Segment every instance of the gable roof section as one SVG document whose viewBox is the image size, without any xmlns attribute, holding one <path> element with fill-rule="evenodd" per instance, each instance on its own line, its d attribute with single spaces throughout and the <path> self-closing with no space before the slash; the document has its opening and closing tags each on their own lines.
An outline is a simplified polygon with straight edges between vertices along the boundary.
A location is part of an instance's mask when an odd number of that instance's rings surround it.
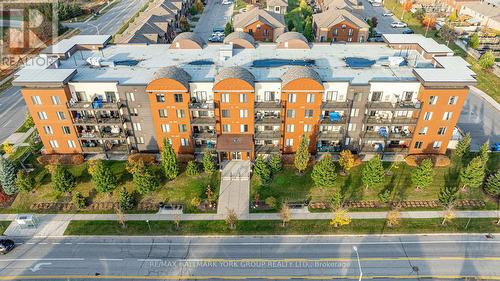
<svg viewBox="0 0 500 281">
<path fill-rule="evenodd" d="M 274 28 L 284 28 L 285 24 L 284 15 L 272 12 L 257 8 L 250 9 L 246 12 L 241 14 L 237 14 L 234 18 L 234 28 L 244 28 L 252 23 L 257 21 L 261 21 L 265 23 Z"/>
<path fill-rule="evenodd" d="M 280 43 L 292 40 L 299 40 L 304 42 L 308 45 L 308 41 L 302 33 L 291 31 L 287 32 L 286 32 L 280 35 L 276 40 L 277 43 Z"/>
<path fill-rule="evenodd" d="M 359 18 L 350 12 L 346 10 L 342 9 L 329 9 L 321 13 L 313 15 L 313 20 L 316 25 L 320 28 L 328 28 L 344 21 L 349 21 L 355 25 L 359 28 L 369 28 L 369 25 L 363 20 Z"/>
<path fill-rule="evenodd" d="M 267 2 L 267 6 L 279 6 L 283 7 L 283 6 L 287 7 L 288 6 L 288 2 L 285 0 L 268 0 Z"/>
<path fill-rule="evenodd" d="M 175 45 L 175 43 L 181 40 L 190 40 L 196 43 L 201 47 L 202 49 L 205 43 L 203 39 L 198 35 L 192 32 L 185 32 L 178 34 L 174 39 L 171 45 Z"/>
<path fill-rule="evenodd" d="M 214 87 L 220 82 L 226 79 L 230 79 L 233 78 L 242 80 L 246 82 L 253 87 L 254 87 L 254 83 L 255 79 L 254 75 L 248 70 L 245 68 L 238 66 L 231 66 L 233 67 L 228 67 L 224 68 L 215 76 Z"/>
</svg>

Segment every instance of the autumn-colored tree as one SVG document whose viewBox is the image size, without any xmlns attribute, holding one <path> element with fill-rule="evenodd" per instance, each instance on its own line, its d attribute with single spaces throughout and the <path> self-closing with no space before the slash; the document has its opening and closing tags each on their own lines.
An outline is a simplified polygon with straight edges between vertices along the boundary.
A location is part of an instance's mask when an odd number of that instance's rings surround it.
<svg viewBox="0 0 500 281">
<path fill-rule="evenodd" d="M 345 225 L 349 225 L 351 223 L 352 219 L 347 210 L 347 209 L 340 208 L 333 210 L 332 218 L 330 222 L 330 224 L 334 226 L 335 228 L 340 227 Z"/>
<path fill-rule="evenodd" d="M 353 167 L 355 163 L 355 159 L 351 151 L 349 150 L 342 150 L 340 154 L 339 160 L 339 164 L 342 168 L 345 173 L 348 174 L 351 168 Z"/>
<path fill-rule="evenodd" d="M 413 4 L 412 1 L 408 0 L 406 1 L 402 4 L 402 8 L 403 12 L 402 13 L 401 20 L 403 20 L 405 12 L 407 12 L 411 10 Z"/>
<path fill-rule="evenodd" d="M 426 15 L 423 20 L 422 23 L 425 27 L 426 28 L 425 35 L 426 37 L 429 29 L 430 28 L 434 28 L 434 27 L 436 23 L 436 19 L 434 17 L 427 15 Z"/>
<path fill-rule="evenodd" d="M 291 210 L 287 203 L 285 201 L 282 205 L 280 212 L 280 217 L 282 221 L 282 227 L 286 227 L 287 223 L 290 222 L 291 218 Z"/>
</svg>

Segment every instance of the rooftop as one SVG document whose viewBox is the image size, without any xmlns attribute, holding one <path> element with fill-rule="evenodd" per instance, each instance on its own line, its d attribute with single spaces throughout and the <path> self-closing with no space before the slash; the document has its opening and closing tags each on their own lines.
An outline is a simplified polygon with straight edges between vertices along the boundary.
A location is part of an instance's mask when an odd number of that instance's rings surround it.
<svg viewBox="0 0 500 281">
<path fill-rule="evenodd" d="M 445 45 L 441 44 L 430 38 L 427 38 L 420 34 L 382 34 L 388 44 L 418 44 L 425 51 L 429 53 L 448 53 L 453 54 L 453 51 Z"/>
</svg>

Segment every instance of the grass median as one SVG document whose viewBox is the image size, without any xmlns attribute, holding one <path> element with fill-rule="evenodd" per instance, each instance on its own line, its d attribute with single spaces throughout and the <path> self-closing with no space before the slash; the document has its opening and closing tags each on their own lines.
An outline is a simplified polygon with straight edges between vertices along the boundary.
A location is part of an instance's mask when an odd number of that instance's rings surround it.
<svg viewBox="0 0 500 281">
<path fill-rule="evenodd" d="M 252 221 L 239 221 L 235 230 L 230 230 L 224 221 L 180 221 L 180 226 L 177 230 L 173 221 L 152 221 L 148 223 L 144 221 L 127 221 L 125 229 L 116 221 L 71 221 L 64 235 L 281 235 L 304 234 L 398 234 L 437 233 L 487 233 L 500 231 L 500 226 L 496 225 L 496 220 L 491 218 L 483 219 L 456 219 L 446 225 L 441 225 L 441 219 L 402 219 L 400 225 L 391 228 L 386 226 L 386 219 L 366 219 L 352 220 L 351 224 L 338 228 L 331 226 L 328 220 L 298 220 L 292 221 L 283 229 L 280 221 L 274 220 Z"/>
<path fill-rule="evenodd" d="M 9 226 L 11 222 L 9 221 L 0 221 L 0 235 L 2 235 L 8 227 Z"/>
</svg>

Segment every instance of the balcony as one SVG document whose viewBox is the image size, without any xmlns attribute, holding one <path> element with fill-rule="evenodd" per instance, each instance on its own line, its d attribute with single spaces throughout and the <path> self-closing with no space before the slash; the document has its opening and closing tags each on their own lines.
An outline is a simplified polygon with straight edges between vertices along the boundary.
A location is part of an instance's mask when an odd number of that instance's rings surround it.
<svg viewBox="0 0 500 281">
<path fill-rule="evenodd" d="M 255 124 L 281 124 L 281 118 L 276 116 L 264 116 L 262 117 L 257 117 L 255 120 Z"/>
<path fill-rule="evenodd" d="M 215 117 L 193 117 L 195 118 L 191 119 L 191 124 L 194 125 L 200 125 L 215 126 L 216 122 L 216 121 Z"/>
<path fill-rule="evenodd" d="M 399 153 L 407 153 L 408 151 L 408 147 L 406 146 L 387 146 L 384 151 L 384 152 Z"/>
<path fill-rule="evenodd" d="M 326 117 L 321 120 L 321 124 L 326 124 L 324 125 L 331 124 L 345 124 L 347 120 L 347 118 L 343 116 L 337 119 L 333 119 Z"/>
<path fill-rule="evenodd" d="M 101 146 L 83 146 L 82 144 L 82 149 L 83 153 L 104 153 L 104 148 Z"/>
<path fill-rule="evenodd" d="M 74 124 L 77 125 L 84 125 L 93 124 L 97 124 L 97 119 L 94 117 L 78 117 L 80 118 L 75 117 L 73 121 Z"/>
<path fill-rule="evenodd" d="M 255 153 L 258 154 L 275 154 L 280 153 L 280 147 L 277 145 L 255 145 Z"/>
<path fill-rule="evenodd" d="M 391 139 L 411 139 L 413 134 L 410 132 L 406 132 L 396 133 L 392 132 L 391 134 L 390 132 L 388 138 Z"/>
<path fill-rule="evenodd" d="M 397 117 L 393 118 L 391 123 L 393 124 L 402 125 L 413 125 L 417 123 L 418 119 L 416 118 L 406 118 Z"/>
<path fill-rule="evenodd" d="M 277 100 L 279 101 L 269 101 L 259 102 L 255 102 L 255 109 L 277 109 L 277 110 L 281 109 L 282 105 L 281 101 Z"/>
<path fill-rule="evenodd" d="M 364 123 L 368 125 L 372 124 L 375 125 L 380 124 L 384 125 L 388 125 L 391 123 L 391 119 L 389 118 L 385 118 L 374 116 L 368 116 L 364 119 Z"/>
<path fill-rule="evenodd" d="M 213 111 L 215 108 L 213 101 L 202 101 L 198 102 L 194 101 L 190 103 L 189 104 L 188 106 L 190 110 L 200 110 Z"/>
<path fill-rule="evenodd" d="M 332 153 L 340 152 L 342 149 L 341 145 L 322 145 L 318 144 L 317 151 L 319 153 L 323 153 L 327 152 Z"/>
<path fill-rule="evenodd" d="M 320 131 L 318 136 L 318 140 L 335 140 L 342 139 L 344 134 L 342 130 L 338 131 Z"/>
<path fill-rule="evenodd" d="M 128 133 L 124 131 L 120 131 L 122 132 L 103 132 L 101 133 L 101 137 L 104 139 L 125 139 L 128 137 Z"/>
<path fill-rule="evenodd" d="M 322 109 L 325 110 L 330 110 L 345 109 L 349 109 L 351 106 L 351 102 L 347 100 L 347 101 L 340 102 L 342 101 L 324 101 L 322 104 Z"/>
<path fill-rule="evenodd" d="M 207 151 L 215 148 L 215 144 L 214 143 L 211 143 L 207 144 L 195 144 L 194 148 L 194 152 L 197 153 L 203 153 Z"/>
<path fill-rule="evenodd" d="M 193 133 L 193 138 L 198 139 L 206 139 L 204 140 L 212 139 L 216 139 L 217 137 L 216 133 L 214 132 L 206 131 L 202 131 L 204 132 L 197 132 Z"/>
<path fill-rule="evenodd" d="M 112 153 L 127 153 L 129 152 L 129 148 L 127 144 L 113 144 L 107 151 L 107 152 Z"/>
<path fill-rule="evenodd" d="M 369 109 L 392 110 L 409 109 L 419 109 L 422 107 L 421 106 L 420 102 L 406 101 L 401 101 L 394 103 L 390 102 L 372 101 L 373 102 L 368 102 L 368 105 L 367 105 Z"/>
<path fill-rule="evenodd" d="M 119 102 L 102 102 L 96 101 L 92 102 L 84 101 L 77 101 L 75 102 L 69 102 L 68 104 L 68 108 L 72 110 L 119 110 L 122 104 L 118 101 Z"/>
<path fill-rule="evenodd" d="M 100 133 L 96 131 L 92 132 L 89 132 L 83 131 L 77 134 L 77 136 L 78 139 L 84 139 L 82 140 L 89 139 L 99 139 L 100 137 Z"/>
<path fill-rule="evenodd" d="M 254 135 L 254 138 L 258 140 L 265 140 L 280 139 L 281 137 L 281 132 L 279 131 L 256 131 Z"/>
<path fill-rule="evenodd" d="M 363 139 L 378 140 L 384 140 L 385 138 L 381 133 L 373 131 L 366 131 L 362 136 Z"/>
<path fill-rule="evenodd" d="M 124 123 L 124 119 L 120 117 L 98 117 L 97 120 L 97 124 L 100 125 L 121 125 Z"/>
</svg>

